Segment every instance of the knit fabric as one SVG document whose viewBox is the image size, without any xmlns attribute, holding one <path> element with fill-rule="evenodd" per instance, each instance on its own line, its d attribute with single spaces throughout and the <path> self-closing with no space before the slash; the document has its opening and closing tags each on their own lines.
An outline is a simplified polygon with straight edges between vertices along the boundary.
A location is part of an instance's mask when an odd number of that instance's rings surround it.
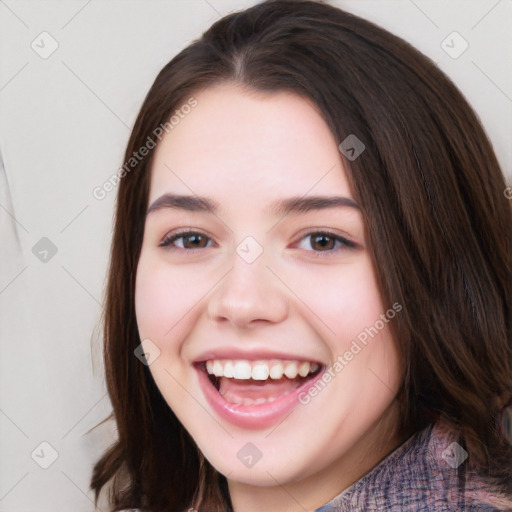
<svg viewBox="0 0 512 512">
<path fill-rule="evenodd" d="M 466 471 L 467 454 L 457 442 L 458 436 L 441 422 L 417 432 L 387 456 L 376 466 L 356 482 L 325 505 L 315 510 L 315 512 L 452 512 L 485 512 L 512 511 L 512 497 L 505 497 L 500 493 L 491 491 L 476 474 Z"/>
</svg>

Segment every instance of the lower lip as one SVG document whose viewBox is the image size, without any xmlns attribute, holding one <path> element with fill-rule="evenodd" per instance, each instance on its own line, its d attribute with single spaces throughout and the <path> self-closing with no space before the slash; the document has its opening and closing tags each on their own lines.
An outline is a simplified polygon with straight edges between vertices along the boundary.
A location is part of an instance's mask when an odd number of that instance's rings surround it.
<svg viewBox="0 0 512 512">
<path fill-rule="evenodd" d="M 313 386 L 317 380 L 321 378 L 323 371 L 321 371 L 314 377 L 306 381 L 294 390 L 278 398 L 273 401 L 255 405 L 250 405 L 234 404 L 226 401 L 212 384 L 209 379 L 205 371 L 197 366 L 195 366 L 203 393 L 209 404 L 220 417 L 233 424 L 240 427 L 250 429 L 262 429 L 270 427 L 274 425 L 285 417 L 299 403 L 298 398 L 300 394 L 308 391 L 309 387 Z"/>
</svg>

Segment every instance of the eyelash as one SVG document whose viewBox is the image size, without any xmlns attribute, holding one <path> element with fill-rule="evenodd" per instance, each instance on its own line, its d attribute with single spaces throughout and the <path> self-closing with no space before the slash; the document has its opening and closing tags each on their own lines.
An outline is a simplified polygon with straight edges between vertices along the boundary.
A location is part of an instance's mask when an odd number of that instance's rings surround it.
<svg viewBox="0 0 512 512">
<path fill-rule="evenodd" d="M 313 253 L 315 257 L 324 257 L 336 253 L 344 247 L 349 249 L 353 249 L 357 248 L 357 244 L 335 233 L 328 230 L 323 230 L 321 231 L 311 231 L 302 236 L 299 241 L 301 241 L 306 238 L 315 235 L 322 235 L 332 239 L 340 244 L 337 248 L 324 251 L 317 251 L 313 249 L 307 251 Z M 188 236 L 197 235 L 205 237 L 209 240 L 212 239 L 205 234 L 198 231 L 184 231 L 168 234 L 159 245 L 161 247 L 165 247 L 169 250 L 179 250 L 189 252 L 195 252 L 195 251 L 207 248 L 208 247 L 191 249 L 177 247 L 171 247 L 172 243 L 181 238 L 185 238 Z"/>
</svg>

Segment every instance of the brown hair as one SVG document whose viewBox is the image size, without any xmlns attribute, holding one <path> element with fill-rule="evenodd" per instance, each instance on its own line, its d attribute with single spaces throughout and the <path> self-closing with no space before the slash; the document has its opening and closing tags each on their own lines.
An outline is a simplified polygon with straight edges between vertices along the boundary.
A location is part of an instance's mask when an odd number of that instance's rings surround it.
<svg viewBox="0 0 512 512">
<path fill-rule="evenodd" d="M 452 82 L 427 58 L 409 44 L 372 23 L 319 1 L 273 0 L 224 17 L 162 68 L 144 101 L 126 149 L 126 161 L 189 98 L 209 85 L 230 81 L 259 92 L 290 91 L 314 101 L 338 142 L 354 133 L 367 147 L 355 161 L 343 160 L 356 200 L 361 204 L 384 305 L 399 302 L 404 309 L 391 326 L 406 370 L 399 396 L 402 439 L 442 418 L 458 431 L 469 455 L 468 464 L 506 493 L 512 493 L 512 448 L 497 431 L 496 416 L 512 397 L 512 261 L 512 209 L 503 192 L 506 185 L 493 149 L 475 113 Z M 134 308 L 135 276 L 142 243 L 149 188 L 152 151 L 120 180 L 103 318 L 104 356 L 107 384 L 119 437 L 94 467 L 91 485 L 98 499 L 101 489 L 110 482 L 109 500 L 114 510 L 136 507 L 153 511 L 182 511 L 193 506 L 200 512 L 231 511 L 226 479 L 209 464 L 162 397 L 149 372 L 132 353 L 140 343 Z"/>
</svg>

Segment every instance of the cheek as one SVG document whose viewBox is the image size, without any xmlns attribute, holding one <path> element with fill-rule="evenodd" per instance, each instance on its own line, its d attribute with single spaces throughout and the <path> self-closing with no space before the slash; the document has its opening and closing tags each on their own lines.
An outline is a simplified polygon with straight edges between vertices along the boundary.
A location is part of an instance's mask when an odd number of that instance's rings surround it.
<svg viewBox="0 0 512 512">
<path fill-rule="evenodd" d="M 341 340 L 348 341 L 355 337 L 366 328 L 372 326 L 385 311 L 371 264 L 368 258 L 360 258 L 347 265 L 341 265 L 334 270 L 334 267 L 327 267 L 315 273 L 314 279 L 304 279 L 301 284 L 303 292 L 304 301 L 328 328 L 326 335 L 330 338 L 334 337 Z"/>
<path fill-rule="evenodd" d="M 195 320 L 201 300 L 207 296 L 213 285 L 207 275 L 212 275 L 179 265 L 173 265 L 166 261 L 165 256 L 142 250 L 137 270 L 135 294 L 135 306 L 137 323 L 141 339 L 150 338 L 163 349 L 178 342 Z"/>
<path fill-rule="evenodd" d="M 186 312 L 186 306 L 190 300 L 187 294 L 191 287 L 186 285 L 175 270 L 174 273 L 171 268 L 160 263 L 149 255 L 142 253 L 137 270 L 135 297 L 135 305 L 137 322 L 141 339 L 148 338 L 153 340 L 159 345 L 163 344 L 174 327 Z"/>
</svg>

